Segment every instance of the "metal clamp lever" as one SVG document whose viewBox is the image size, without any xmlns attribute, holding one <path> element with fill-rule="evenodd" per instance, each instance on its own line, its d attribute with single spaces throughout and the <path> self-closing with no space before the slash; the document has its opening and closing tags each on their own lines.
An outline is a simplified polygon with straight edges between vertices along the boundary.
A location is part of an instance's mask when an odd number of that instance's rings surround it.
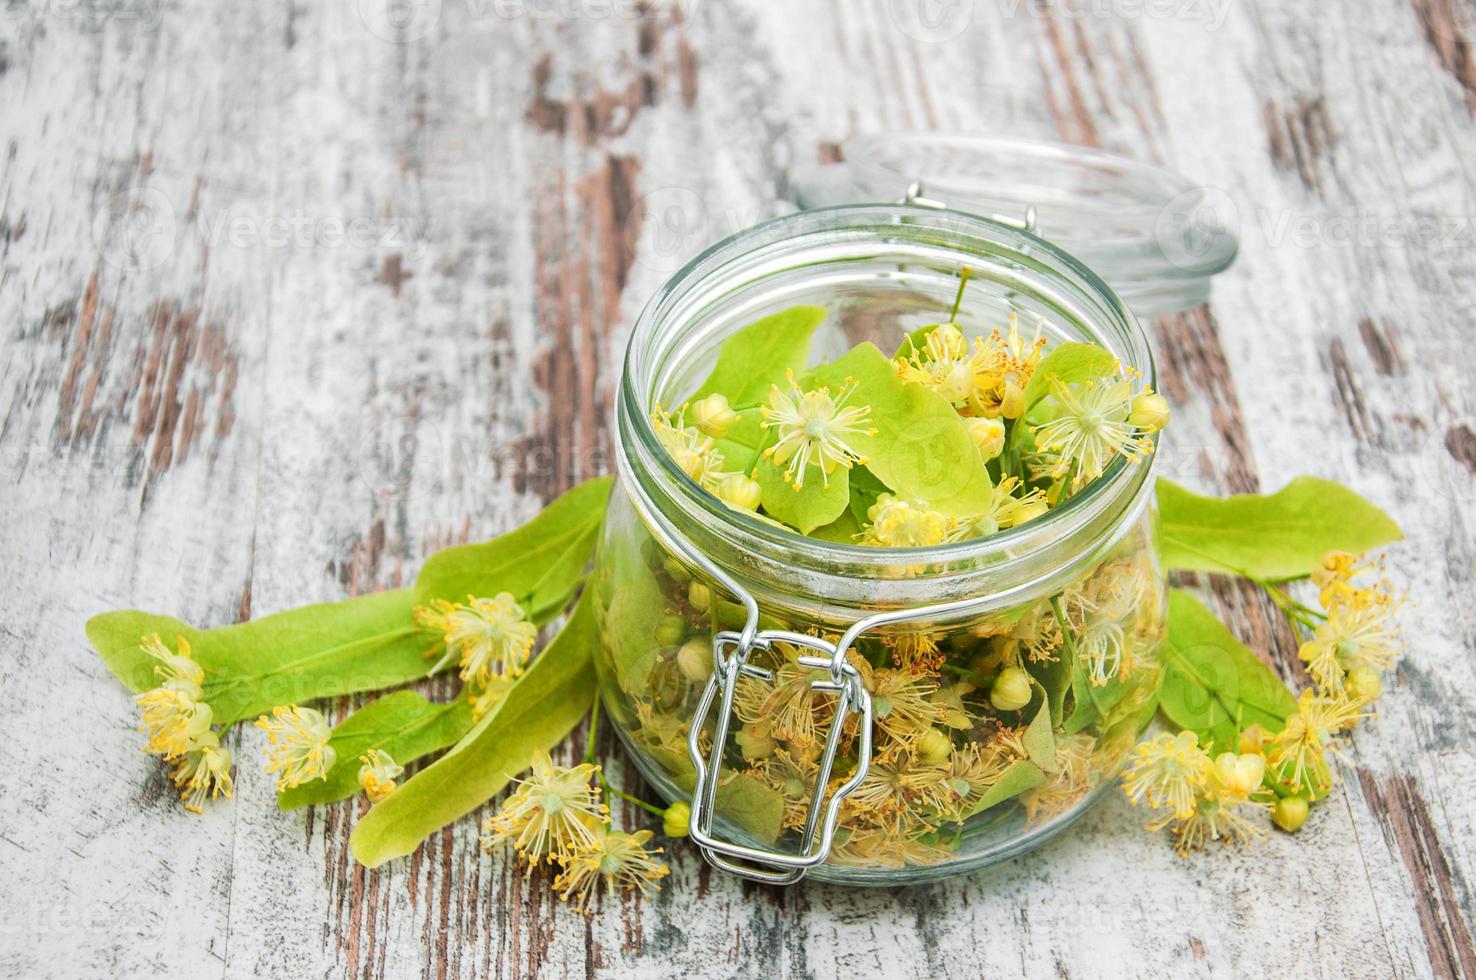
<svg viewBox="0 0 1476 980">
<path fill-rule="evenodd" d="M 843 658 L 844 649 L 819 637 L 779 630 L 757 631 L 746 645 L 743 632 L 720 631 L 714 639 L 715 669 L 697 706 L 688 735 L 688 747 L 696 772 L 689 833 L 711 864 L 744 877 L 777 884 L 793 883 L 829 856 L 842 802 L 866 777 L 871 757 L 872 705 L 858 670 Z M 811 683 L 812 690 L 837 694 L 836 711 L 828 729 L 797 854 L 719 839 L 712 831 L 716 797 L 738 679 L 744 676 L 771 682 L 773 673 L 747 664 L 748 657 L 756 650 L 768 650 L 776 641 L 817 651 L 824 656 L 799 656 L 798 665 L 828 672 L 831 676 Z M 826 791 L 845 724 L 852 713 L 861 714 L 856 772 L 824 802 Z M 720 691 L 721 701 L 710 758 L 704 758 L 698 739 Z"/>
</svg>

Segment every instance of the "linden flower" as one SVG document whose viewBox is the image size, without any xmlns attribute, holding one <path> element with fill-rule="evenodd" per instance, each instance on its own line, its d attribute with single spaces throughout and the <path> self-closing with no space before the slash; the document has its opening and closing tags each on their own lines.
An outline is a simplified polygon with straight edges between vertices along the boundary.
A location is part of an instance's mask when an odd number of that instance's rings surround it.
<svg viewBox="0 0 1476 980">
<path fill-rule="evenodd" d="M 745 676 L 740 678 L 735 694 L 734 711 L 738 718 L 747 724 L 768 723 L 774 735 L 799 747 L 815 744 L 819 736 L 816 713 L 821 704 L 821 696 L 810 686 L 819 676 L 814 670 L 798 665 L 798 651 L 784 646 L 786 661 L 775 670 L 772 682 Z"/>
<path fill-rule="evenodd" d="M 982 513 L 967 520 L 959 522 L 951 529 L 947 539 L 955 541 L 978 537 L 986 537 L 1000 530 L 1022 525 L 1047 513 L 1049 508 L 1046 496 L 1041 490 L 1031 488 L 1016 496 L 1017 492 L 1023 484 L 1017 476 L 1007 476 L 994 487 L 988 508 Z"/>
<path fill-rule="evenodd" d="M 363 764 L 358 772 L 358 781 L 371 803 L 378 803 L 390 795 L 397 787 L 396 780 L 404 771 L 403 767 L 397 764 L 389 754 L 379 749 L 371 749 L 359 758 Z"/>
<path fill-rule="evenodd" d="M 818 765 L 814 760 L 794 755 L 783 749 L 776 749 L 772 755 L 759 763 L 753 771 L 759 779 L 780 793 L 784 800 L 783 827 L 797 829 L 805 825 L 810 804 L 815 788 Z"/>
<path fill-rule="evenodd" d="M 663 853 L 661 848 L 651 849 L 645 847 L 654 835 L 650 830 L 627 833 L 610 830 L 598 824 L 590 844 L 568 858 L 563 871 L 555 880 L 553 887 L 559 892 L 561 901 L 568 901 L 572 895 L 576 907 L 586 912 L 597 883 L 602 879 L 610 890 L 638 889 L 644 897 L 660 887 L 654 884 L 671 873 L 669 867 L 654 857 Z"/>
<path fill-rule="evenodd" d="M 965 817 L 971 803 L 978 800 L 986 791 L 994 785 L 1007 767 L 1007 761 L 1002 754 L 983 748 L 976 743 L 969 743 L 954 750 L 949 756 L 945 782 L 953 797 L 945 811 L 951 819 L 961 820 Z"/>
<path fill-rule="evenodd" d="M 1017 328 L 1017 315 L 1011 312 L 1009 336 L 1003 338 L 997 330 L 990 337 L 988 346 L 992 349 L 992 363 L 985 376 L 976 380 L 974 407 L 977 412 L 987 417 L 1019 418 L 1024 412 L 1024 392 L 1042 356 L 1047 340 L 1040 335 L 1045 323 L 1044 316 L 1037 316 L 1035 335 L 1029 342 L 1022 339 Z"/>
<path fill-rule="evenodd" d="M 423 629 L 441 633 L 446 647 L 446 657 L 431 670 L 436 671 L 450 658 L 460 658 L 460 676 L 463 681 L 487 684 L 494 678 L 519 675 L 529 659 L 538 629 L 527 620 L 523 610 L 510 593 L 503 592 L 490 599 L 469 596 L 466 604 L 455 604 L 435 599 L 429 607 L 417 607 L 414 612 L 415 624 Z"/>
<path fill-rule="evenodd" d="M 1183 858 L 1192 850 L 1202 849 L 1209 840 L 1222 840 L 1242 846 L 1269 836 L 1266 828 L 1250 820 L 1237 810 L 1242 804 L 1263 809 L 1259 804 L 1248 804 L 1207 797 L 1199 799 L 1195 812 L 1178 823 L 1175 829 L 1175 851 Z"/>
<path fill-rule="evenodd" d="M 790 391 L 784 392 L 776 384 L 771 388 L 769 405 L 761 408 L 762 428 L 777 428 L 779 439 L 763 454 L 777 465 L 786 465 L 785 478 L 797 489 L 802 488 L 807 469 L 812 463 L 820 469 L 823 483 L 828 487 L 828 476 L 838 468 L 849 469 L 853 464 L 866 462 L 846 441 L 856 435 L 875 435 L 875 429 L 863 427 L 871 412 L 870 406 L 846 406 L 846 402 L 856 390 L 856 382 L 848 381 L 835 398 L 826 386 L 806 393 L 797 386 L 791 372 L 787 376 Z"/>
<path fill-rule="evenodd" d="M 952 525 L 951 519 L 939 513 L 884 493 L 868 510 L 867 515 L 871 522 L 858 536 L 862 544 L 878 547 L 914 548 L 935 546 L 947 539 Z"/>
<path fill-rule="evenodd" d="M 1314 638 L 1303 644 L 1298 653 L 1324 694 L 1342 691 L 1344 673 L 1360 668 L 1378 671 L 1392 669 L 1400 654 L 1399 638 L 1388 622 L 1395 607 L 1389 604 L 1373 605 L 1347 605 L 1338 602 L 1329 609 L 1327 620 L 1316 628 Z"/>
<path fill-rule="evenodd" d="M 870 811 L 883 817 L 942 810 L 953 802 L 955 795 L 949 767 L 923 758 L 908 745 L 895 744 L 875 755 L 863 780 L 847 799 L 847 804 L 862 812 Z"/>
<path fill-rule="evenodd" d="M 277 773 L 277 788 L 279 792 L 317 779 L 325 779 L 336 761 L 336 751 L 328 744 L 332 731 L 323 715 L 314 709 L 286 705 L 274 707 L 271 719 L 264 715 L 256 719 L 255 726 L 266 733 L 269 745 L 266 771 Z"/>
<path fill-rule="evenodd" d="M 543 857 L 564 861 L 577 853 L 597 848 L 607 810 L 599 801 L 599 789 L 590 783 L 599 767 L 586 763 L 571 768 L 555 765 L 546 751 L 539 750 L 532 755 L 530 777 L 517 781 L 517 788 L 484 824 L 483 849 L 490 850 L 500 844 L 511 843 L 520 855 L 534 866 Z"/>
<path fill-rule="evenodd" d="M 206 732 L 197 738 L 190 749 L 176 761 L 172 778 L 186 810 L 197 814 L 202 813 L 204 801 L 223 795 L 229 799 L 233 794 L 233 781 L 230 773 L 232 761 L 231 753 L 220 746 L 218 737 L 212 732 Z"/>
<path fill-rule="evenodd" d="M 187 752 L 197 738 L 209 732 L 212 722 L 212 710 L 203 700 L 204 671 L 191 657 L 191 647 L 183 636 L 176 636 L 177 653 L 170 651 L 157 633 L 141 637 L 140 649 L 155 661 L 155 673 L 162 683 L 136 697 L 141 717 L 140 730 L 149 735 L 145 751 L 173 760 Z"/>
<path fill-rule="evenodd" d="M 723 471 L 724 455 L 716 446 L 714 439 L 700 429 L 685 425 L 684 412 L 674 417 L 657 406 L 651 417 L 653 428 L 660 443 L 681 469 L 693 480 L 709 490 L 714 490 L 726 475 Z"/>
<path fill-rule="evenodd" d="M 516 678 L 509 675 L 493 675 L 481 684 L 469 684 L 466 689 L 468 698 L 472 711 L 473 722 L 480 720 L 485 714 L 499 703 L 515 683 Z"/>
<path fill-rule="evenodd" d="M 1026 812 L 1027 825 L 1033 827 L 1044 825 L 1074 807 L 1087 793 L 1093 784 L 1091 761 L 1096 742 L 1091 736 L 1079 734 L 1057 738 L 1054 762 L 1057 771 L 1049 781 L 1026 793 L 1022 799 Z"/>
<path fill-rule="evenodd" d="M 141 717 L 140 730 L 148 735 L 145 751 L 163 756 L 166 760 L 174 760 L 188 752 L 197 739 L 210 731 L 213 714 L 208 704 L 196 700 L 187 692 L 160 686 L 145 692 L 136 698 Z"/>
<path fill-rule="evenodd" d="M 896 739 L 907 740 L 929 729 L 937 717 L 938 709 L 931 700 L 938 687 L 935 682 L 912 674 L 908 671 L 888 668 L 873 669 L 867 664 L 863 668 L 858 664 L 862 674 L 863 685 L 871 696 L 874 722 L 882 730 Z"/>
<path fill-rule="evenodd" d="M 1329 751 L 1336 752 L 1335 736 L 1339 732 L 1358 723 L 1365 702 L 1360 699 L 1337 699 L 1321 696 L 1307 689 L 1298 698 L 1298 713 L 1288 718 L 1283 729 L 1269 740 L 1266 755 L 1268 763 L 1283 785 L 1296 791 L 1310 790 L 1315 797 L 1323 795 L 1331 788 L 1333 776 L 1325 754 Z"/>
<path fill-rule="evenodd" d="M 911 866 L 926 866 L 948 859 L 954 853 L 950 849 L 927 839 L 927 831 L 907 832 L 883 827 L 883 829 L 851 829 L 842 840 L 838 841 L 832 852 L 831 860 L 838 864 L 865 867 L 901 868 Z"/>
<path fill-rule="evenodd" d="M 1392 599 L 1386 587 L 1358 587 L 1352 581 L 1363 573 L 1377 569 L 1378 564 L 1347 552 L 1331 552 L 1323 556 L 1320 567 L 1312 572 L 1311 580 L 1319 589 L 1319 601 L 1324 609 L 1330 610 L 1337 606 L 1365 607 L 1388 604 Z"/>
<path fill-rule="evenodd" d="M 1132 750 L 1123 788 L 1129 799 L 1136 805 L 1145 803 L 1152 809 L 1171 808 L 1173 817 L 1182 820 L 1194 815 L 1196 796 L 1210 778 L 1213 768 L 1212 760 L 1200 746 L 1196 734 L 1187 731 L 1174 735 L 1165 733 L 1138 745 Z"/>
<path fill-rule="evenodd" d="M 959 328 L 950 322 L 935 326 L 927 335 L 923 347 L 906 358 L 897 358 L 897 375 L 904 381 L 918 383 L 939 394 L 957 408 L 969 404 L 976 397 L 976 380 L 991 369 L 993 362 L 992 354 L 981 341 L 971 346 Z"/>
<path fill-rule="evenodd" d="M 1071 388 L 1053 376 L 1050 381 L 1050 389 L 1060 408 L 1060 414 L 1036 430 L 1037 444 L 1057 454 L 1058 459 L 1053 476 L 1059 480 L 1074 469 L 1073 486 L 1079 486 L 1099 476 L 1115 456 L 1135 457 L 1150 450 L 1152 445 L 1141 429 L 1128 422 L 1132 399 L 1132 387 L 1129 379 L 1121 378 L 1113 381 L 1089 380 Z"/>
</svg>

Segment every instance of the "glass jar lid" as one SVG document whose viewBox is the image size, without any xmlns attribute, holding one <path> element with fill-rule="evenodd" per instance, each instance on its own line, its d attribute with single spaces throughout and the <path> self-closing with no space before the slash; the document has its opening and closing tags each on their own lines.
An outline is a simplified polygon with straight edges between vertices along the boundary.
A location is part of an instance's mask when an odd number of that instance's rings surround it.
<svg viewBox="0 0 1476 980">
<path fill-rule="evenodd" d="M 1019 139 L 933 132 L 897 132 L 859 136 L 842 144 L 842 162 L 809 169 L 796 177 L 796 201 L 803 208 L 898 200 L 912 191 L 946 208 L 1023 223 L 1031 214 L 1035 231 L 1100 274 L 1137 315 L 1152 317 L 1195 307 L 1207 300 L 1212 276 L 1231 266 L 1238 250 L 1237 221 L 1233 204 L 1224 192 L 1197 185 L 1173 171 L 1090 147 Z"/>
</svg>

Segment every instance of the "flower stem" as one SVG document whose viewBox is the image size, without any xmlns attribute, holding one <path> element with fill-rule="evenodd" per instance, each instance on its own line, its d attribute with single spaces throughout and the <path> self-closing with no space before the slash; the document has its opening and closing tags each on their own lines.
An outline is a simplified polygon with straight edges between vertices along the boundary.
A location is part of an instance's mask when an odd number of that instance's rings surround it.
<svg viewBox="0 0 1476 980">
<path fill-rule="evenodd" d="M 949 316 L 949 322 L 955 322 L 958 313 L 960 309 L 964 292 L 971 275 L 971 269 L 966 266 L 961 270 L 960 277 L 960 283 Z"/>
<path fill-rule="evenodd" d="M 593 764 L 595 759 L 598 727 L 601 700 L 597 692 L 591 709 L 585 754 L 583 760 L 583 764 Z"/>
<path fill-rule="evenodd" d="M 598 778 L 602 788 L 608 793 L 635 805 L 658 817 L 664 816 L 665 811 L 632 795 L 626 793 L 610 785 L 602 770 Z"/>
</svg>

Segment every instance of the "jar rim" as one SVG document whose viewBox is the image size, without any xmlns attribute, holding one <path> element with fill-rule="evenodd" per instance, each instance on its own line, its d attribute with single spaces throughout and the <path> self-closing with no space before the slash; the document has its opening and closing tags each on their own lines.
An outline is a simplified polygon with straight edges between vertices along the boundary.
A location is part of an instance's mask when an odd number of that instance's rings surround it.
<svg viewBox="0 0 1476 980">
<path fill-rule="evenodd" d="M 838 562 L 874 568 L 917 563 L 958 565 L 992 559 L 1015 560 L 1036 550 L 1023 545 L 1054 542 L 1088 515 L 1100 512 L 1107 501 L 1119 500 L 1132 512 L 1151 489 L 1155 451 L 1147 461 L 1119 458 L 1080 492 L 1036 520 L 983 537 L 923 547 L 876 547 L 811 537 L 732 508 L 688 476 L 660 444 L 650 416 L 652 383 L 644 356 L 675 300 L 712 278 L 735 261 L 776 245 L 794 245 L 810 234 L 904 231 L 910 228 L 957 236 L 952 245 L 961 267 L 969 265 L 964 235 L 973 235 L 1040 262 L 1098 304 L 1113 328 L 1136 356 L 1133 366 L 1156 391 L 1157 377 L 1152 350 L 1142 326 L 1108 284 L 1070 253 L 1030 232 L 995 219 L 951 209 L 943 210 L 910 204 L 863 204 L 819 208 L 769 219 L 733 234 L 704 250 L 671 276 L 642 308 L 627 344 L 617 402 L 616 459 L 624 480 L 636 473 L 630 450 L 647 469 L 653 463 L 674 493 L 665 494 L 673 503 L 689 508 L 710 528 L 741 533 L 746 545 L 772 549 L 789 561 Z"/>
</svg>

